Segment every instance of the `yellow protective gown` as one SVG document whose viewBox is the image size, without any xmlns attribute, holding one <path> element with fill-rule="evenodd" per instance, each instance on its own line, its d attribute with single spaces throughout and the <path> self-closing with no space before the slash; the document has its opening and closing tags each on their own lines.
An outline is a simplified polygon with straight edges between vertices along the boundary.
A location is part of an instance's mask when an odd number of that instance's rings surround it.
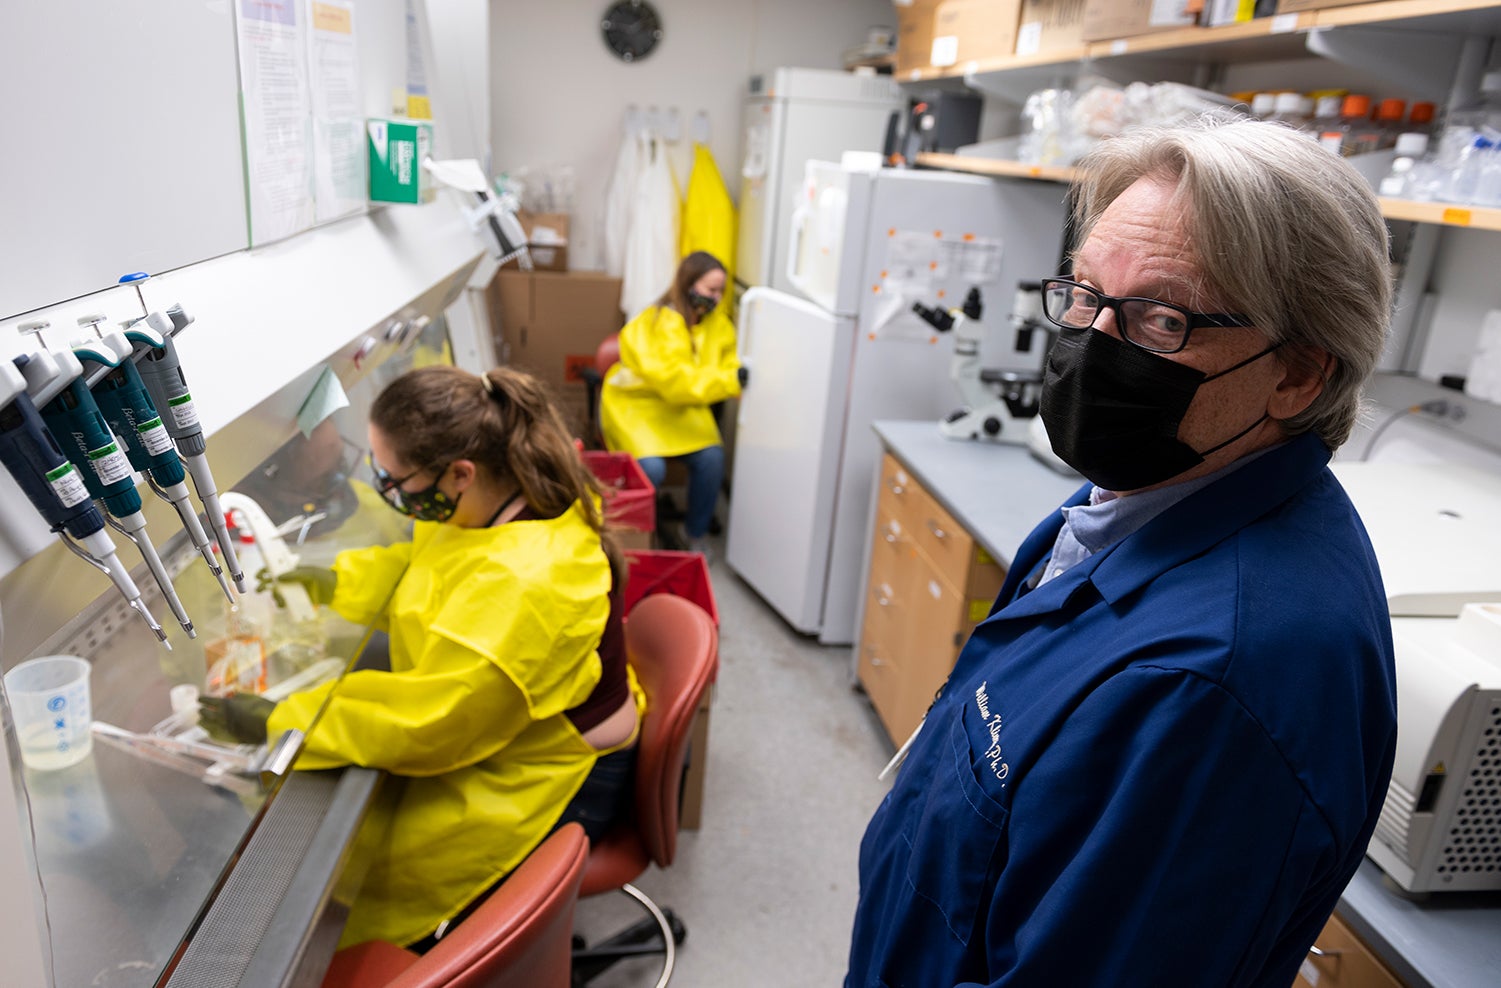
<svg viewBox="0 0 1501 988">
<path fill-rule="evenodd" d="M 684 257 L 696 250 L 706 251 L 714 256 L 725 266 L 727 287 L 733 284 L 736 240 L 736 211 L 711 152 L 704 144 L 695 142 L 694 157 L 683 208 L 680 255 Z"/>
<path fill-rule="evenodd" d="M 641 313 L 620 331 L 620 360 L 605 376 L 601 393 L 601 427 L 608 448 L 628 452 L 637 458 L 681 456 L 723 442 L 709 405 L 740 394 L 734 326 L 718 307 L 690 330 L 681 314 L 669 306 L 652 306 Z"/>
<path fill-rule="evenodd" d="M 409 777 L 387 820 L 371 821 L 388 827 L 351 911 L 341 945 L 382 938 L 402 945 L 421 939 L 517 865 L 545 837 L 599 756 L 563 713 L 586 699 L 601 678 L 597 646 L 608 618 L 611 572 L 599 539 L 576 504 L 557 519 L 522 521 L 481 529 L 418 521 L 411 543 L 342 552 L 336 559 L 337 586 L 332 608 L 352 623 L 375 623 L 390 634 L 391 671 L 355 671 L 336 682 L 290 696 L 275 708 L 267 725 L 271 735 L 313 724 L 297 769 L 320 769 L 355 764 Z M 644 695 L 632 678 L 638 709 L 644 710 Z"/>
</svg>

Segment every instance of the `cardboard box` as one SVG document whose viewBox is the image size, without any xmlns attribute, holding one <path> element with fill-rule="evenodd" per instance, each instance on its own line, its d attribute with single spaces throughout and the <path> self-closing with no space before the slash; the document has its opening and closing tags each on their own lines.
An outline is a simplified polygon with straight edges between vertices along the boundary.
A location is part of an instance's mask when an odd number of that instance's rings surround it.
<svg viewBox="0 0 1501 988">
<path fill-rule="evenodd" d="M 432 123 L 427 121 L 372 119 L 367 121 L 367 142 L 369 162 L 369 200 L 412 204 L 433 201 L 436 190 L 421 163 L 430 154 L 432 146 Z"/>
<path fill-rule="evenodd" d="M 569 215 L 562 213 L 533 213 L 518 209 L 517 216 L 526 234 L 528 246 L 534 268 L 551 271 L 567 271 L 568 265 Z"/>
<path fill-rule="evenodd" d="M 487 292 L 496 352 L 501 362 L 533 374 L 545 383 L 573 436 L 587 436 L 587 399 L 580 368 L 592 365 L 598 344 L 623 326 L 619 305 L 621 280 L 598 272 L 525 272 L 504 268 L 493 279 Z"/>
<path fill-rule="evenodd" d="M 942 0 L 935 9 L 930 64 L 935 67 L 946 68 L 989 57 L 1008 56 L 1014 52 L 1021 0 Z"/>
<path fill-rule="evenodd" d="M 1279 0 L 1276 9 L 1278 14 L 1299 12 L 1352 5 L 1371 2 L 1371 0 Z"/>
<path fill-rule="evenodd" d="M 1194 15 L 1182 13 L 1184 0 L 1086 0 L 1081 36 L 1085 42 L 1105 41 L 1190 26 L 1195 23 Z"/>
<path fill-rule="evenodd" d="M 909 76 L 912 71 L 928 67 L 931 54 L 935 12 L 940 0 L 911 0 L 904 4 L 898 0 L 895 5 L 898 20 L 895 74 L 898 79 Z"/>
<path fill-rule="evenodd" d="M 1019 56 L 1034 55 L 1081 47 L 1085 44 L 1082 34 L 1086 0 L 1022 0 L 1016 38 L 1015 54 Z"/>
</svg>

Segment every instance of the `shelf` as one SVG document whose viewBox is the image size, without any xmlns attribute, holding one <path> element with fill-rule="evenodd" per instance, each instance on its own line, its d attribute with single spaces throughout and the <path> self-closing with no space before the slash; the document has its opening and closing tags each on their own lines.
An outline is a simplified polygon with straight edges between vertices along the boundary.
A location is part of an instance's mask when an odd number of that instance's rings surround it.
<svg viewBox="0 0 1501 988">
<path fill-rule="evenodd" d="M 1304 12 L 1256 19 L 1249 22 L 1211 27 L 1189 27 L 1145 34 L 1133 37 L 1092 43 L 1088 46 L 1089 57 L 1099 59 L 1149 53 L 1194 61 L 1266 61 L 1300 57 L 1307 53 L 1303 35 L 1314 26 L 1317 12 Z"/>
<path fill-rule="evenodd" d="M 1388 219 L 1501 232 L 1501 208 L 1494 208 L 1437 202 L 1420 202 L 1382 197 L 1378 200 L 1384 216 Z M 920 153 L 915 162 L 921 166 L 987 176 L 1038 180 L 1068 183 L 1077 178 L 1077 169 L 1069 166 L 1042 166 L 1007 160 L 938 153 Z"/>
<path fill-rule="evenodd" d="M 1076 176 L 1076 168 L 1065 166 L 1048 166 L 1027 164 L 1008 160 L 963 156 L 941 153 L 920 153 L 915 161 L 919 165 L 987 176 L 1032 179 L 1061 182 L 1072 182 Z"/>
<path fill-rule="evenodd" d="M 1420 202 L 1387 198 L 1379 198 L 1383 214 L 1387 219 L 1427 223 L 1492 231 L 1501 231 L 1501 209 L 1436 202 Z"/>
<path fill-rule="evenodd" d="M 1307 57 L 1309 36 L 1349 28 L 1439 33 L 1452 35 L 1501 34 L 1501 4 L 1493 0 L 1385 0 L 1374 3 L 1272 16 L 1238 24 L 1174 29 L 1027 56 L 996 56 L 947 67 L 914 69 L 899 75 L 900 82 L 928 82 L 963 79 L 976 88 L 1011 99 L 1076 73 L 1081 62 L 1098 71 L 1110 65 L 1130 69 L 1132 62 L 1150 57 L 1158 62 L 1219 63 L 1278 60 Z"/>
</svg>

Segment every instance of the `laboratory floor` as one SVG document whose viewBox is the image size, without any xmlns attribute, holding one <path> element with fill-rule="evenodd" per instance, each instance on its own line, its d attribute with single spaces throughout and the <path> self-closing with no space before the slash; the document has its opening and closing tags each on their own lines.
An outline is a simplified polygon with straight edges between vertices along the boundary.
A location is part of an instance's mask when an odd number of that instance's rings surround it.
<svg viewBox="0 0 1501 988">
<path fill-rule="evenodd" d="M 794 632 L 722 562 L 723 538 L 715 538 L 711 578 L 720 616 L 720 669 L 712 715 L 701 830 L 681 832 L 676 863 L 667 870 L 651 869 L 637 884 L 660 905 L 674 909 L 688 927 L 671 983 L 689 988 L 821 988 L 842 985 L 857 887 L 856 855 L 866 822 L 888 787 L 875 778 L 893 750 L 866 699 L 849 685 L 850 648 L 825 646 Z M 575 930 L 592 940 L 636 920 L 641 912 L 621 894 L 610 894 L 579 902 Z M 661 960 L 654 958 L 622 962 L 590 983 L 596 988 L 631 988 L 654 985 Z"/>
</svg>

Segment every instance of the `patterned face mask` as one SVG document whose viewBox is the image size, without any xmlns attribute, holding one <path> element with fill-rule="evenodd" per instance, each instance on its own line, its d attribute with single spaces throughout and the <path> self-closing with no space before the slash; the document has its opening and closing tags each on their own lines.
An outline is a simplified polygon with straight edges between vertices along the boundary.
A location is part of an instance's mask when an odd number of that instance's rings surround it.
<svg viewBox="0 0 1501 988">
<path fill-rule="evenodd" d="M 456 511 L 459 498 L 450 499 L 439 490 L 438 484 L 447 468 L 447 463 L 437 469 L 437 478 L 430 486 L 414 492 L 403 490 L 401 485 L 424 472 L 420 470 L 401 478 L 394 477 L 375 463 L 372 457 L 367 456 L 377 490 L 388 505 L 400 513 L 417 520 L 437 522 L 447 521 Z"/>
</svg>

